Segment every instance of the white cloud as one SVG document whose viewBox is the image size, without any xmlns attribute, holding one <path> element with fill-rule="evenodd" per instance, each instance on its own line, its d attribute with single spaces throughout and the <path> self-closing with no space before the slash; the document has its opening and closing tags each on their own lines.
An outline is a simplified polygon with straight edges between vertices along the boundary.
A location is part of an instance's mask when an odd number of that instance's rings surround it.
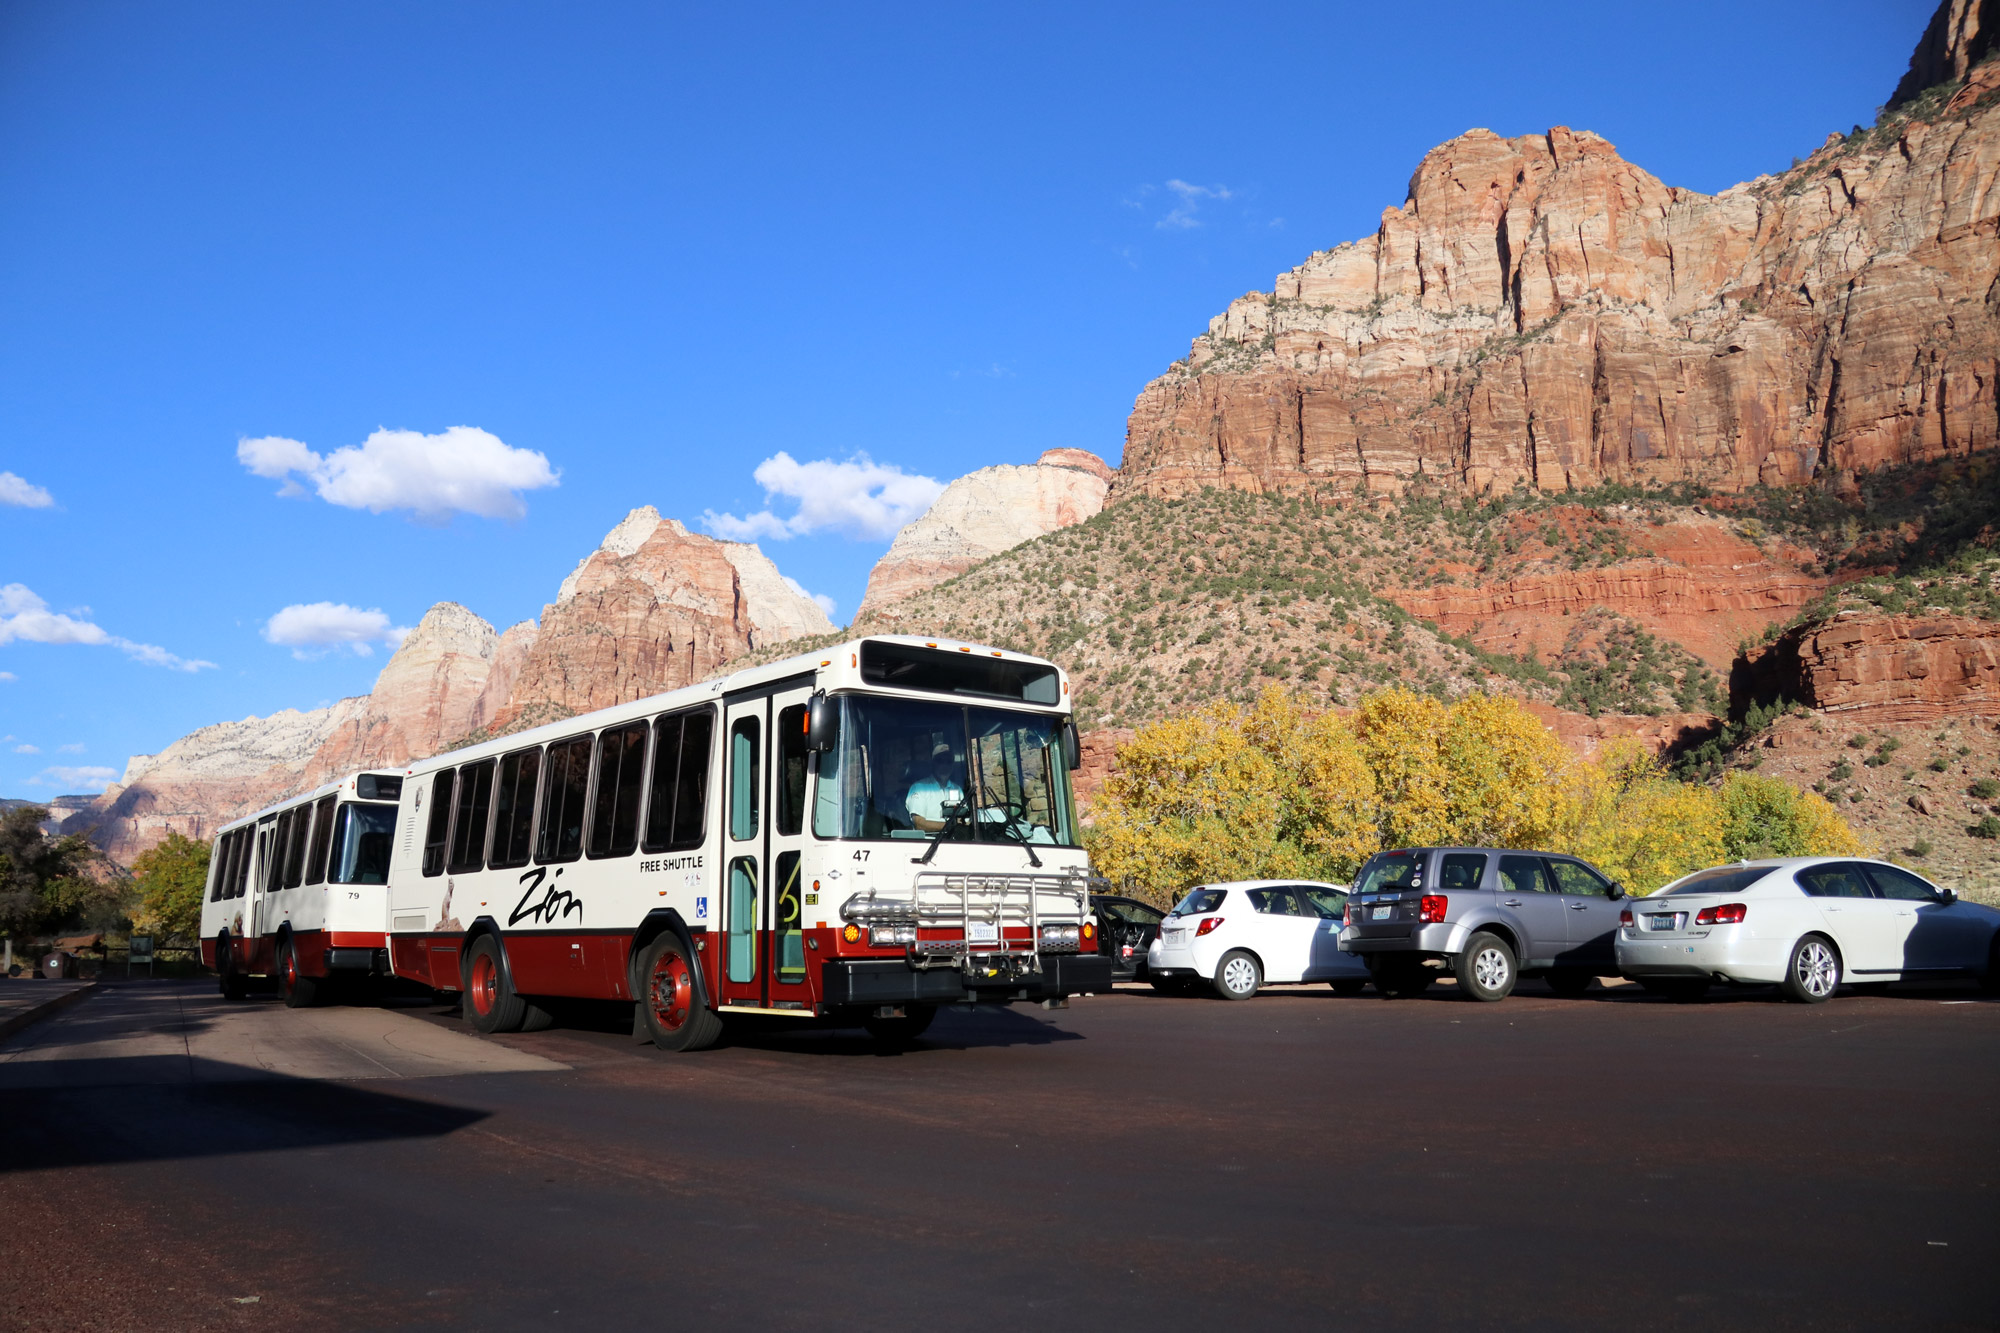
<svg viewBox="0 0 2000 1333">
<path fill-rule="evenodd" d="M 111 634 L 87 619 L 88 608 L 79 608 L 76 615 L 50 612 L 47 602 L 20 583 L 0 586 L 0 646 L 17 640 L 48 644 L 76 644 L 113 646 L 141 663 L 191 672 L 214 667 L 214 663 L 197 659 L 183 659 L 155 645 L 140 643 Z"/>
<path fill-rule="evenodd" d="M 837 604 L 833 598 L 828 595 L 810 592 L 794 578 L 780 575 L 788 586 L 799 595 L 815 603 L 830 620 L 836 620 L 836 612 Z"/>
<path fill-rule="evenodd" d="M 56 788 L 59 793 L 100 793 L 119 777 L 119 771 L 110 767 L 92 766 L 71 767 L 65 766 L 54 766 L 27 780 L 28 786 Z"/>
<path fill-rule="evenodd" d="M 486 430 L 458 425 L 429 436 L 418 431 L 378 429 L 360 446 L 344 446 L 323 457 L 302 442 L 278 436 L 239 439 L 236 458 L 255 476 L 284 480 L 280 495 L 303 495 L 302 478 L 327 503 L 379 513 L 406 509 L 424 521 L 444 521 L 457 511 L 488 518 L 520 519 L 527 511 L 519 492 L 559 485 L 559 475 L 541 452 L 508 446 Z"/>
<path fill-rule="evenodd" d="M 48 508 L 54 505 L 53 497 L 47 489 L 32 484 L 10 471 L 0 471 L 0 505 L 33 508 Z"/>
<path fill-rule="evenodd" d="M 13 673 L 4 671 L 0 671 L 0 682 L 14 682 L 19 678 Z"/>
<path fill-rule="evenodd" d="M 358 656 L 371 656 L 373 644 L 379 642 L 395 646 L 410 632 L 410 627 L 393 627 L 388 616 L 378 609 L 364 609 L 324 601 L 308 604 L 295 604 L 284 607 L 267 621 L 262 636 L 271 643 L 293 648 L 293 657 L 304 660 L 335 651 L 350 651 Z"/>
<path fill-rule="evenodd" d="M 1197 216 L 1203 200 L 1225 201 L 1233 197 L 1233 192 L 1225 186 L 1201 186 L 1175 179 L 1166 182 L 1166 188 L 1177 196 L 1180 202 L 1155 224 L 1158 229 L 1193 229 L 1203 225 Z"/>
<path fill-rule="evenodd" d="M 797 511 L 789 517 L 779 517 L 768 508 L 742 517 L 705 510 L 703 524 L 716 535 L 734 541 L 779 540 L 828 530 L 861 539 L 886 539 L 927 510 L 945 487 L 932 477 L 904 473 L 899 467 L 876 463 L 864 453 L 839 462 L 827 458 L 802 464 L 783 451 L 760 463 L 752 475 L 764 489 L 767 501 L 778 495 L 797 501 Z"/>
<path fill-rule="evenodd" d="M 57 747 L 57 753 L 78 754 L 84 753 L 87 747 L 82 743 L 72 743 Z"/>
<path fill-rule="evenodd" d="M 25 754 L 30 755 L 41 754 L 40 747 L 27 743 L 15 745 L 12 751 L 17 754 Z"/>
</svg>

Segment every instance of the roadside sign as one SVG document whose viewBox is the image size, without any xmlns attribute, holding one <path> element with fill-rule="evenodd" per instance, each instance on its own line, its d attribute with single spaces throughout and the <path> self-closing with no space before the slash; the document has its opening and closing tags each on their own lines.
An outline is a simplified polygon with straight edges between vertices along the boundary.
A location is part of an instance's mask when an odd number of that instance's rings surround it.
<svg viewBox="0 0 2000 1333">
<path fill-rule="evenodd" d="M 154 938 L 150 935 L 133 934 L 129 940 L 127 963 L 127 975 L 129 978 L 133 964 L 144 964 L 151 975 L 154 967 Z"/>
</svg>

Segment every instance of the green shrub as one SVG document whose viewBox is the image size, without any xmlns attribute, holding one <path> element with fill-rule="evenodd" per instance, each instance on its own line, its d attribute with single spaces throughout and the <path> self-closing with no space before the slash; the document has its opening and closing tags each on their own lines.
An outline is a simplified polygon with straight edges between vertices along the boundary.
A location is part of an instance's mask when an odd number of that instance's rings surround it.
<svg viewBox="0 0 2000 1333">
<path fill-rule="evenodd" d="M 1910 855 L 1919 858 L 1928 857 L 1933 849 L 1933 845 L 1926 838 L 1918 837 L 1907 849 Z"/>
<path fill-rule="evenodd" d="M 1933 771 L 1942 773 L 1949 770 L 1950 764 L 1949 760 L 1943 756 L 1937 756 L 1927 766 Z"/>
<path fill-rule="evenodd" d="M 1983 777 L 1971 783 L 1968 789 L 1971 795 L 1982 800 L 1990 800 L 2000 795 L 2000 781 Z"/>
<path fill-rule="evenodd" d="M 1971 836 L 1989 840 L 2000 839 L 2000 819 L 1989 813 L 1967 829 Z"/>
</svg>

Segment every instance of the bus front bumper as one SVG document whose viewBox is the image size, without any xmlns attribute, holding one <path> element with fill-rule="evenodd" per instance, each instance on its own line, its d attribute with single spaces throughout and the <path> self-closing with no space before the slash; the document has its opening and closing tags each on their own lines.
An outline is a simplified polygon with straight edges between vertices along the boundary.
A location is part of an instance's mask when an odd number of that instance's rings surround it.
<svg viewBox="0 0 2000 1333">
<path fill-rule="evenodd" d="M 1040 956 L 1040 971 L 988 980 L 953 968 L 917 969 L 900 960 L 827 960 L 822 967 L 822 1004 L 827 1007 L 874 1006 L 907 1004 L 1000 1003 L 1061 999 L 1074 994 L 1109 993 L 1112 988 L 1112 959 L 1100 954 L 1044 954 Z"/>
</svg>

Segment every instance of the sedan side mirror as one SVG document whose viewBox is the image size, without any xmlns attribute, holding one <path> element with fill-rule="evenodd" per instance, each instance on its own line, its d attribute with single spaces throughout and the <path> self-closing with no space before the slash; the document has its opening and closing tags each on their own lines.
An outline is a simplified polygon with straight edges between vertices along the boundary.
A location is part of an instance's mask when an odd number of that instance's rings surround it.
<svg viewBox="0 0 2000 1333">
<path fill-rule="evenodd" d="M 1628 892 L 1622 884 L 1613 881 L 1610 887 L 1610 897 L 1614 900 L 1619 900 L 1628 896 Z"/>
</svg>

